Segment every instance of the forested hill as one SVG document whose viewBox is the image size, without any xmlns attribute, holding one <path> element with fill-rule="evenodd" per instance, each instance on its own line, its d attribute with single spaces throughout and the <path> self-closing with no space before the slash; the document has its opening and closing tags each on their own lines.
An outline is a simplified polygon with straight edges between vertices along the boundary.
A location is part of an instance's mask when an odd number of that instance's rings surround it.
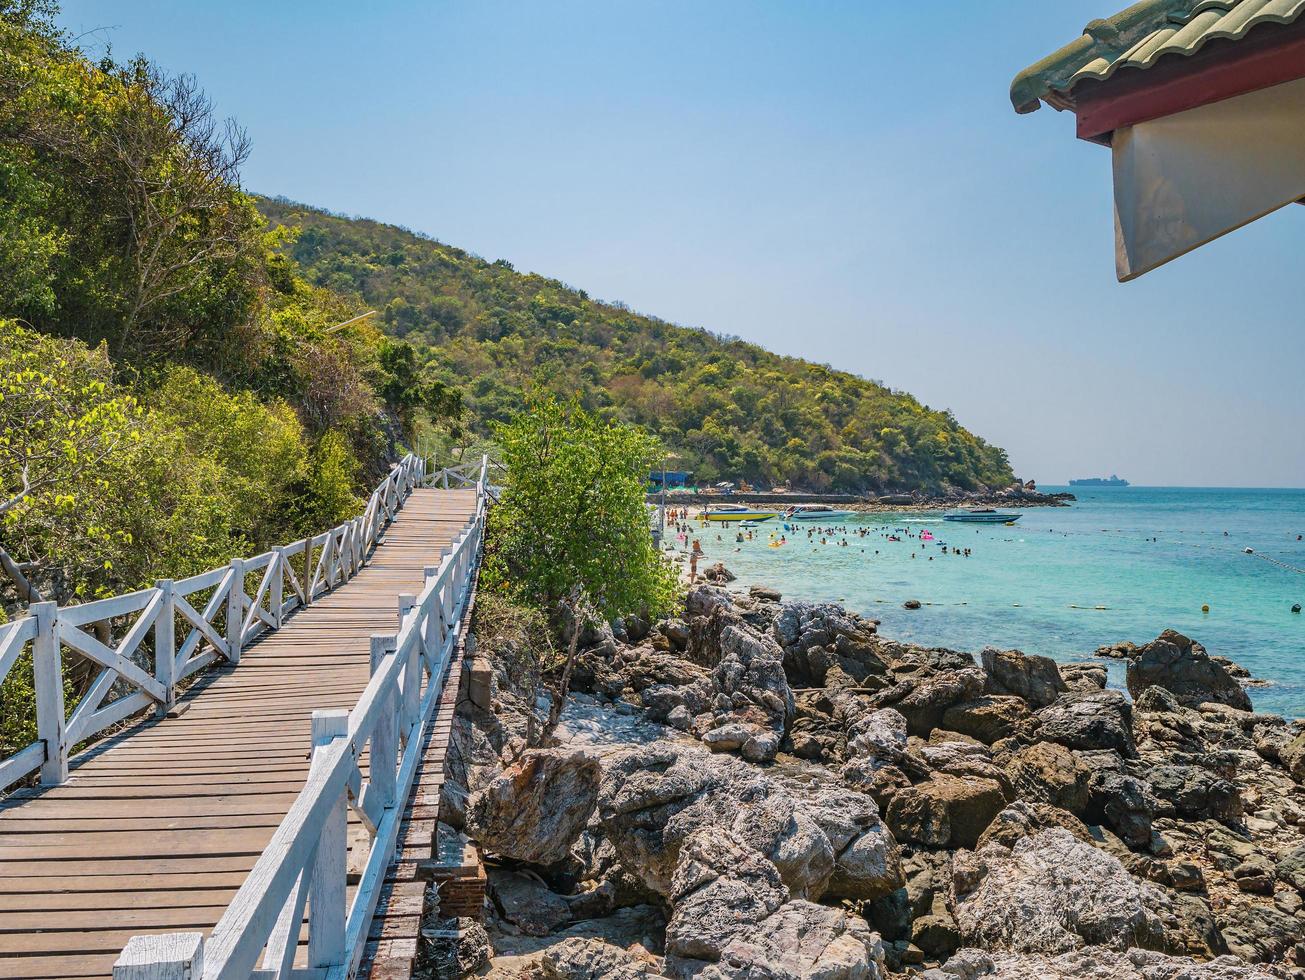
<svg viewBox="0 0 1305 980">
<path fill-rule="evenodd" d="M 519 273 L 505 260 L 491 262 L 407 230 L 369 220 L 347 218 L 283 200 L 258 199 L 259 208 L 274 222 L 301 229 L 291 250 L 309 280 L 337 292 L 356 294 L 381 311 L 386 331 L 413 344 L 445 380 L 461 387 L 476 424 L 507 417 L 532 385 L 579 393 L 584 405 L 645 425 L 682 458 L 674 468 L 693 470 L 700 481 L 742 477 L 767 485 L 789 480 L 795 487 L 850 491 L 997 487 L 1014 480 L 1005 452 L 963 428 L 949 412 L 930 410 L 911 396 L 826 366 L 774 354 L 756 345 L 673 324 L 589 297 L 585 292 L 539 275 Z"/>
</svg>

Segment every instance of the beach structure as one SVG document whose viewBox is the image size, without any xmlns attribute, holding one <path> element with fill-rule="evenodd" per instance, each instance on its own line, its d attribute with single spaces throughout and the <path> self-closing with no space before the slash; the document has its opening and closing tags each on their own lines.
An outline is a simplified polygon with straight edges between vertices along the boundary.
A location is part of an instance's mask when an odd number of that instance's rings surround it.
<svg viewBox="0 0 1305 980">
<path fill-rule="evenodd" d="M 1010 88 L 1015 111 L 1029 114 L 1044 104 L 1075 113 L 1078 138 L 1109 147 L 1112 153 L 1117 277 L 1125 282 L 1305 196 L 1305 0 L 1143 0 L 1117 14 L 1090 22 L 1080 37 L 1018 73 Z"/>
</svg>

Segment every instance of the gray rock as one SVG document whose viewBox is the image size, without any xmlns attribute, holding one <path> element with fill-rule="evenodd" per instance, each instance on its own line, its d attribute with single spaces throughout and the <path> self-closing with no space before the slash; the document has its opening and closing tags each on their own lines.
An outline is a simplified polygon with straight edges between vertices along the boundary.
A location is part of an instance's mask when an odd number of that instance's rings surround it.
<svg viewBox="0 0 1305 980">
<path fill-rule="evenodd" d="M 1054 660 L 1041 655 L 1027 655 L 1017 650 L 1001 650 L 986 647 L 981 653 L 983 667 L 987 674 L 987 685 L 990 693 L 1014 695 L 1024 699 L 1033 708 L 1041 708 L 1052 704 L 1068 689 Z"/>
<path fill-rule="evenodd" d="M 1289 742 L 1280 750 L 1279 755 L 1281 761 L 1296 782 L 1305 784 L 1305 733 L 1301 733 Z"/>
<path fill-rule="evenodd" d="M 974 847 L 980 836 L 1008 801 L 1002 785 L 993 779 L 964 779 L 940 773 L 923 783 L 900 790 L 894 794 L 884 817 L 897 841 L 917 843 L 932 847 Z"/>
<path fill-rule="evenodd" d="M 548 865 L 564 859 L 595 810 L 601 771 L 598 760 L 583 750 L 537 749 L 528 751 L 469 801 L 466 819 L 466 832 L 488 851 L 520 861 Z"/>
<path fill-rule="evenodd" d="M 1290 850 L 1279 858 L 1276 867 L 1276 877 L 1289 884 L 1299 892 L 1305 895 L 1305 844 Z"/>
<path fill-rule="evenodd" d="M 1068 690 L 1075 691 L 1091 691 L 1105 688 L 1108 680 L 1108 671 L 1104 665 L 1090 662 L 1077 662 L 1079 663 L 1059 664 L 1058 668 Z"/>
<path fill-rule="evenodd" d="M 1211 659 L 1202 645 L 1173 630 L 1166 630 L 1155 640 L 1139 648 L 1128 663 L 1126 681 L 1130 693 L 1136 698 L 1146 688 L 1153 685 L 1162 687 L 1173 693 L 1180 704 L 1191 707 L 1207 702 L 1216 702 L 1244 711 L 1251 711 L 1250 698 L 1238 682 L 1223 665 Z"/>
<path fill-rule="evenodd" d="M 1031 714 L 1028 706 L 1023 698 L 1011 695 L 983 695 L 978 698 L 949 707 L 943 714 L 941 727 L 971 736 L 989 745 L 1012 734 L 1018 724 Z"/>
<path fill-rule="evenodd" d="M 775 866 L 750 847 L 730 835 L 715 828 L 703 828 L 692 834 L 682 845 L 669 896 L 674 910 L 665 930 L 667 955 L 712 962 L 719 960 L 726 946 L 740 934 L 750 931 L 788 900 L 788 893 Z"/>
<path fill-rule="evenodd" d="M 1076 760 L 1079 778 L 1084 779 L 1089 791 L 1087 806 L 1081 815 L 1087 823 L 1107 825 L 1131 848 L 1137 850 L 1148 848 L 1151 843 L 1155 800 L 1147 783 L 1129 774 L 1118 754 L 1108 751 L 1080 753 Z"/>
<path fill-rule="evenodd" d="M 697 975 L 705 980 L 881 980 L 884 976 L 884 951 L 880 941 L 861 917 L 847 911 L 799 900 L 785 904 L 751 931 L 731 941 L 724 950 L 718 963 Z"/>
<path fill-rule="evenodd" d="M 1244 896 L 1217 914 L 1218 924 L 1229 951 L 1250 962 L 1269 962 L 1278 960 L 1293 946 L 1300 942 L 1302 933 L 1300 921 L 1293 915 L 1285 913 L 1272 904 Z"/>
<path fill-rule="evenodd" d="M 1097 692 L 1064 694 L 1053 704 L 1036 712 L 1039 722 L 1038 737 L 1059 743 L 1071 749 L 1113 749 L 1125 756 L 1135 757 L 1137 753 L 1132 730 L 1132 708 L 1120 691 L 1103 690 Z"/>
<path fill-rule="evenodd" d="M 783 668 L 783 651 L 772 639 L 743 624 L 725 626 L 720 635 L 721 659 L 711 673 L 718 690 L 731 697 L 737 707 L 739 697 L 760 710 L 769 721 L 771 727 L 781 736 L 786 733 L 795 715 L 794 697 Z"/>
<path fill-rule="evenodd" d="M 773 731 L 762 731 L 754 734 L 744 742 L 740 750 L 742 757 L 753 763 L 762 763 L 774 760 L 778 752 L 780 741 L 778 734 Z"/>
<path fill-rule="evenodd" d="M 1079 816 L 1087 809 L 1089 792 L 1086 780 L 1080 777 L 1074 754 L 1066 747 L 1054 742 L 1041 742 L 1021 748 L 1006 763 L 1006 770 L 1017 797 L 1028 802 L 1049 804 Z"/>
<path fill-rule="evenodd" d="M 928 971 L 922 976 L 928 980 L 1097 980 L 1277 980 L 1275 975 L 1240 961 L 1231 956 L 1223 956 L 1207 962 L 1137 948 L 1121 951 L 1093 946 L 1056 955 L 1026 955 L 967 949 L 960 950 L 939 969 Z"/>
<path fill-rule="evenodd" d="M 1169 911 L 1169 900 L 1154 886 L 1131 877 L 1117 859 L 1057 828 L 1023 838 L 1011 850 L 992 843 L 976 854 L 958 853 L 953 879 L 955 917 L 965 941 L 987 950 L 1019 952 L 1063 952 L 1091 944 L 1121 950 L 1134 945 L 1152 949 L 1164 945 L 1161 913 Z"/>
<path fill-rule="evenodd" d="M 879 654 L 875 625 L 832 603 L 791 602 L 785 604 L 776 617 L 771 630 L 784 651 L 784 664 L 793 684 L 805 687 L 830 686 L 836 676 L 858 685 L 884 674 L 887 668 Z"/>
<path fill-rule="evenodd" d="M 654 892 L 667 896 L 683 842 L 700 828 L 729 833 L 773 863 L 792 895 L 816 899 L 827 893 L 836 872 L 866 894 L 882 894 L 898 886 L 896 847 L 878 821 L 878 811 L 870 797 L 831 783 L 813 783 L 797 795 L 784 784 L 742 761 L 687 746 L 661 742 L 628 751 L 613 759 L 601 786 L 599 812 L 602 824 L 621 864 Z M 867 880 L 877 860 L 883 867 L 883 879 Z M 841 824 L 828 815 L 842 812 Z"/>
<path fill-rule="evenodd" d="M 534 876 L 512 871 L 492 870 L 489 876 L 489 893 L 502 917 L 528 935 L 545 936 L 567 924 L 571 918 L 570 906 L 563 897 L 553 892 Z"/>
<path fill-rule="evenodd" d="M 1239 821 L 1243 814 L 1243 805 L 1239 789 L 1236 784 L 1217 776 L 1205 769 L 1191 765 L 1162 765 L 1148 768 L 1146 775 L 1152 791 L 1159 802 L 1156 811 L 1161 816 L 1174 815 L 1186 819 L 1198 820 L 1210 818 L 1230 823 Z"/>
<path fill-rule="evenodd" d="M 712 752 L 727 752 L 739 750 L 746 742 L 763 729 L 756 725 L 740 722 L 729 722 L 706 732 L 702 737 L 702 741 Z"/>
<path fill-rule="evenodd" d="M 637 980 L 659 976 L 648 964 L 638 961 L 623 949 L 602 941 L 577 937 L 571 937 L 547 947 L 541 956 L 538 965 L 539 980 Z"/>
<path fill-rule="evenodd" d="M 908 683 L 905 694 L 889 705 L 906 717 L 909 733 L 925 736 L 941 725 L 947 708 L 973 699 L 982 693 L 987 677 L 982 669 L 972 666 L 954 670 L 948 670 L 922 680 Z"/>
<path fill-rule="evenodd" d="M 998 814 L 979 838 L 977 846 L 980 850 L 989 843 L 995 842 L 1007 847 L 1013 847 L 1021 838 L 1033 835 L 1042 830 L 1058 827 L 1070 832 L 1076 839 L 1091 843 L 1091 838 L 1087 827 L 1076 817 L 1067 811 L 1049 804 L 1016 800 Z"/>
<path fill-rule="evenodd" d="M 1232 871 L 1233 878 L 1238 888 L 1243 892 L 1270 895 L 1274 893 L 1275 870 L 1273 862 L 1265 855 L 1255 854 L 1235 867 Z"/>
</svg>

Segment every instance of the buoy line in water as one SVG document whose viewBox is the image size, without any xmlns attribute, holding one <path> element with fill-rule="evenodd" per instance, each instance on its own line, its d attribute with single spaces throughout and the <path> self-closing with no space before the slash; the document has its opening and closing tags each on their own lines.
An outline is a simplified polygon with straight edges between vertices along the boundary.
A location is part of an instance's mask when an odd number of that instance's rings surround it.
<svg viewBox="0 0 1305 980">
<path fill-rule="evenodd" d="M 1077 530 L 1059 530 L 1049 527 L 1045 533 L 1063 536 L 1092 537 L 1100 533 L 1113 534 L 1130 537 L 1133 541 L 1183 546 L 1198 550 L 1230 556 L 1241 554 L 1262 559 L 1285 570 L 1300 574 L 1305 574 L 1305 568 L 1298 567 L 1245 546 L 1238 553 L 1217 545 L 1185 541 L 1177 541 L 1167 538 L 1163 539 L 1158 535 L 1137 537 L 1135 532 L 1131 532 L 1120 529 L 1100 528 L 1096 533 Z M 1218 532 L 1198 531 L 1199 534 L 1214 533 Z M 1010 544 L 1015 539 L 1003 539 Z"/>
<path fill-rule="evenodd" d="M 1245 550 L 1243 553 L 1252 557 L 1256 557 L 1289 571 L 1301 574 L 1305 574 L 1305 569 L 1291 565 L 1278 559 L 1260 553 L 1252 550 Z"/>
</svg>

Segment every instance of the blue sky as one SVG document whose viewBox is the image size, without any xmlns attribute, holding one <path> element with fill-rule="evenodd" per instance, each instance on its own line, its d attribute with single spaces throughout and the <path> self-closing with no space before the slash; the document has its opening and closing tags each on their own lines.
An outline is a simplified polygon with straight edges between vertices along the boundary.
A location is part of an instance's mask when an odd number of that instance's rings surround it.
<svg viewBox="0 0 1305 980">
<path fill-rule="evenodd" d="M 1108 150 L 1073 139 L 1073 117 L 1046 109 L 1022 118 L 1011 110 L 1006 91 L 1014 72 L 1076 36 L 1089 19 L 1115 12 L 1125 0 L 941 0 L 927 5 L 868 2 L 510 2 L 124 2 L 65 0 L 63 23 L 90 53 L 147 54 L 169 70 L 195 72 L 221 110 L 248 128 L 255 146 L 244 176 L 249 189 L 404 225 L 677 322 L 708 327 L 862 374 L 913 393 L 1009 451 L 1018 474 L 1048 482 L 1112 471 L 1146 484 L 1305 486 L 1305 276 L 1300 265 L 1305 209 L 1291 207 L 1129 284 L 1114 281 Z"/>
</svg>

